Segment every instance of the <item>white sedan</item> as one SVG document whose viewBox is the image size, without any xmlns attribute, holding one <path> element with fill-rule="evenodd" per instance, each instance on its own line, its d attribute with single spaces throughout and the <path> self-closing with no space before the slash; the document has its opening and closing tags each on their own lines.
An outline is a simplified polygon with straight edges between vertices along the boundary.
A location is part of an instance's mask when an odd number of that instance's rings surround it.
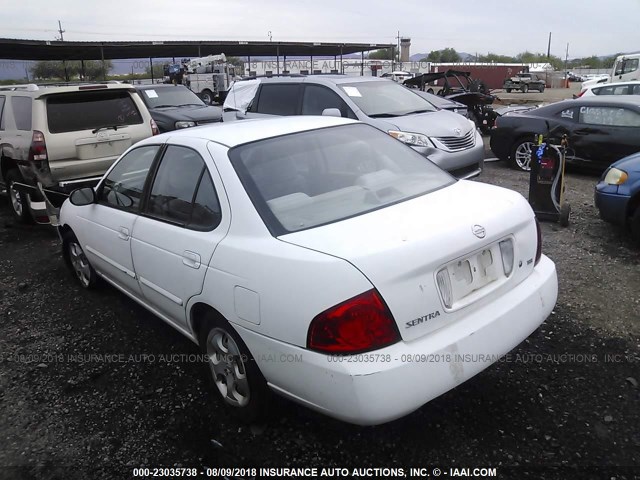
<svg viewBox="0 0 640 480">
<path fill-rule="evenodd" d="M 628 82 L 600 83 L 585 87 L 584 84 L 580 93 L 576 97 L 603 95 L 640 95 L 640 81 L 630 81 Z"/>
<path fill-rule="evenodd" d="M 263 415 L 273 392 L 328 415 L 357 424 L 380 424 L 403 416 L 482 371 L 520 343 L 548 317 L 558 297 L 555 264 L 541 253 L 541 234 L 530 206 L 519 193 L 480 183 L 457 180 L 396 139 L 360 122 L 330 117 L 288 117 L 194 128 L 153 137 L 132 146 L 109 170 L 96 188 L 77 189 L 61 208 L 61 230 L 64 257 L 84 288 L 104 279 L 198 344 L 208 356 L 214 389 L 231 412 L 248 421 Z"/>
</svg>

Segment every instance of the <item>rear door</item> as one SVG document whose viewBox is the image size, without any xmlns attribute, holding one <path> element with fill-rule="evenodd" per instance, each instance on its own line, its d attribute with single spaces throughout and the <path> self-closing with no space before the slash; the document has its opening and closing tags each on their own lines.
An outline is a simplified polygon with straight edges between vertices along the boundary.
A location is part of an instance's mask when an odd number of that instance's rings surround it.
<svg viewBox="0 0 640 480">
<path fill-rule="evenodd" d="M 640 129 L 640 112 L 630 107 L 604 106 L 596 106 L 586 105 L 579 107 L 578 123 L 574 132 L 574 137 L 581 139 L 581 156 L 595 164 L 599 167 L 606 168 L 613 162 L 625 156 L 640 150 L 640 141 L 637 134 Z"/>
<path fill-rule="evenodd" d="M 244 116 L 247 118 L 262 118 L 276 115 L 281 116 L 296 115 L 300 114 L 300 99 L 302 88 L 302 83 L 265 83 L 261 85 L 257 95 Z"/>
<path fill-rule="evenodd" d="M 137 94 L 126 89 L 101 88 L 90 90 L 81 90 L 42 96 L 40 101 L 45 103 L 46 113 L 46 139 L 49 164 L 53 178 L 58 181 L 102 175 L 120 155 L 136 142 L 152 135 L 147 111 Z"/>
<path fill-rule="evenodd" d="M 164 153 L 149 190 L 149 196 L 133 231 L 132 244 L 132 255 L 141 290 L 146 300 L 162 314 L 182 328 L 186 327 L 186 306 L 189 298 L 201 292 L 208 264 L 218 244 L 226 234 L 229 226 L 229 211 L 221 209 L 220 194 L 222 186 L 210 158 L 207 164 L 199 151 L 199 145 L 209 158 L 201 139 L 182 138 L 173 140 Z"/>
</svg>

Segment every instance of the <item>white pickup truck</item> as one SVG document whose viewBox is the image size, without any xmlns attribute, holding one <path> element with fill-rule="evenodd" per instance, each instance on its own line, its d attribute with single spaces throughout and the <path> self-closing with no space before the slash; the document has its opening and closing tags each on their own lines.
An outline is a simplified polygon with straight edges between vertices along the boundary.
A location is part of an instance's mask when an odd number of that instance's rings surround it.
<svg viewBox="0 0 640 480">
<path fill-rule="evenodd" d="M 640 80 L 640 53 L 632 53 L 618 56 L 614 63 L 610 76 L 602 76 L 598 78 L 593 78 L 582 83 L 582 91 L 596 84 L 612 82 L 610 83 L 633 81 Z"/>
</svg>

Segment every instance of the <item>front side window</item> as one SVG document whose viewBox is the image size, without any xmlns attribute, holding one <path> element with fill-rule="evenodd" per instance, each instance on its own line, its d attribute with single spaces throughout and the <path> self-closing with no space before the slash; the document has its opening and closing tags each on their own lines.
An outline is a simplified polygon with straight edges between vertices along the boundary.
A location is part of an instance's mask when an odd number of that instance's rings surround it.
<svg viewBox="0 0 640 480">
<path fill-rule="evenodd" d="M 47 98 L 47 106 L 48 128 L 51 133 L 59 133 L 88 130 L 92 130 L 103 127 L 124 126 L 139 124 L 143 123 L 142 116 L 135 103 L 130 92 L 123 89 L 105 89 L 101 90 L 82 91 L 53 95 Z"/>
<path fill-rule="evenodd" d="M 11 98 L 11 103 L 17 130 L 31 131 L 32 121 L 32 99 L 28 97 L 15 96 Z"/>
<path fill-rule="evenodd" d="M 197 230 L 210 230 L 219 224 L 221 214 L 218 199 L 210 176 L 203 159 L 197 152 L 189 148 L 172 145 L 168 147 L 162 159 L 154 180 L 146 210 L 148 215 L 180 226 Z"/>
<path fill-rule="evenodd" d="M 453 183 L 453 178 L 410 148 L 369 125 L 354 124 L 343 126 L 326 128 L 267 139 L 235 147 L 229 153 L 231 161 L 256 209 L 271 232 L 275 236 L 334 222 L 375 210 L 425 194 Z"/>
<path fill-rule="evenodd" d="M 355 116 L 345 102 L 334 92 L 328 88 L 322 86 L 312 85 L 306 85 L 304 89 L 302 108 L 302 115 L 321 115 L 325 109 L 334 108 L 340 110 L 342 117 L 346 117 L 355 119 Z"/>
<path fill-rule="evenodd" d="M 0 130 L 4 130 L 4 112 L 5 98 L 4 96 L 0 96 Z"/>
<path fill-rule="evenodd" d="M 640 127 L 640 114 L 634 111 L 625 108 L 613 107 L 598 107 L 582 106 L 580 110 L 579 122 L 586 124 L 625 127 Z"/>
<path fill-rule="evenodd" d="M 616 70 L 615 75 L 621 75 L 631 73 L 638 70 L 640 59 L 627 59 L 629 60 L 624 60 L 619 63 Z"/>
<path fill-rule="evenodd" d="M 154 145 L 134 149 L 121 158 L 103 181 L 98 191 L 98 201 L 103 204 L 130 211 L 138 211 L 146 179 L 160 146 Z"/>
<path fill-rule="evenodd" d="M 300 84 L 264 84 L 261 88 L 256 108 L 251 110 L 258 113 L 287 116 L 285 115 L 296 115 L 297 112 Z"/>
<path fill-rule="evenodd" d="M 369 117 L 393 117 L 406 115 L 414 113 L 433 112 L 437 109 L 422 97 L 397 83 L 390 81 L 377 81 L 359 82 L 351 84 L 340 84 L 339 86 L 350 99 Z"/>
</svg>

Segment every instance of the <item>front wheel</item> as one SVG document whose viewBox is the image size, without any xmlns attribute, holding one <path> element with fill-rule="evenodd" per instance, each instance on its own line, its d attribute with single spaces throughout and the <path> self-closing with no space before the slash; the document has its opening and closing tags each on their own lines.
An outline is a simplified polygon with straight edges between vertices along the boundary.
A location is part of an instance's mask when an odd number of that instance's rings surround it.
<svg viewBox="0 0 640 480">
<path fill-rule="evenodd" d="M 536 146 L 533 141 L 520 139 L 513 147 L 511 155 L 511 167 L 527 172 L 531 170 L 531 161 L 533 157 L 533 153 Z"/>
<path fill-rule="evenodd" d="M 434 92 L 433 88 L 429 88 L 428 90 L 427 88 L 427 93 L 432 94 L 434 94 Z"/>
<path fill-rule="evenodd" d="M 233 416 L 239 420 L 247 423 L 256 421 L 265 417 L 267 413 L 271 394 L 265 380 L 248 348 L 241 338 L 228 322 L 211 317 L 205 321 L 199 337 L 201 350 L 207 355 L 211 382 L 218 397 Z"/>
<path fill-rule="evenodd" d="M 522 93 L 527 93 L 529 89 L 527 84 L 526 86 L 526 84 L 522 86 Z"/>
<path fill-rule="evenodd" d="M 630 223 L 632 237 L 636 245 L 640 248 L 640 205 L 635 211 L 631 218 L 631 225 Z"/>
<path fill-rule="evenodd" d="M 14 168 L 8 171 L 6 175 L 6 186 L 9 197 L 11 210 L 15 219 L 22 223 L 32 223 L 32 218 L 29 207 L 29 195 L 19 191 L 14 184 L 23 182 L 22 176 L 18 170 Z"/>
<path fill-rule="evenodd" d="M 511 88 L 507 88 L 506 91 L 507 93 L 511 93 L 512 88 L 511 90 Z"/>
<path fill-rule="evenodd" d="M 541 94 L 542 93 L 543 93 L 545 89 L 545 87 L 546 86 L 542 85 L 539 90 Z"/>
<path fill-rule="evenodd" d="M 94 288 L 98 282 L 98 278 L 97 274 L 89 262 L 76 236 L 70 231 L 63 235 L 63 256 L 66 263 L 75 277 L 78 279 L 82 287 L 88 289 Z"/>
</svg>

